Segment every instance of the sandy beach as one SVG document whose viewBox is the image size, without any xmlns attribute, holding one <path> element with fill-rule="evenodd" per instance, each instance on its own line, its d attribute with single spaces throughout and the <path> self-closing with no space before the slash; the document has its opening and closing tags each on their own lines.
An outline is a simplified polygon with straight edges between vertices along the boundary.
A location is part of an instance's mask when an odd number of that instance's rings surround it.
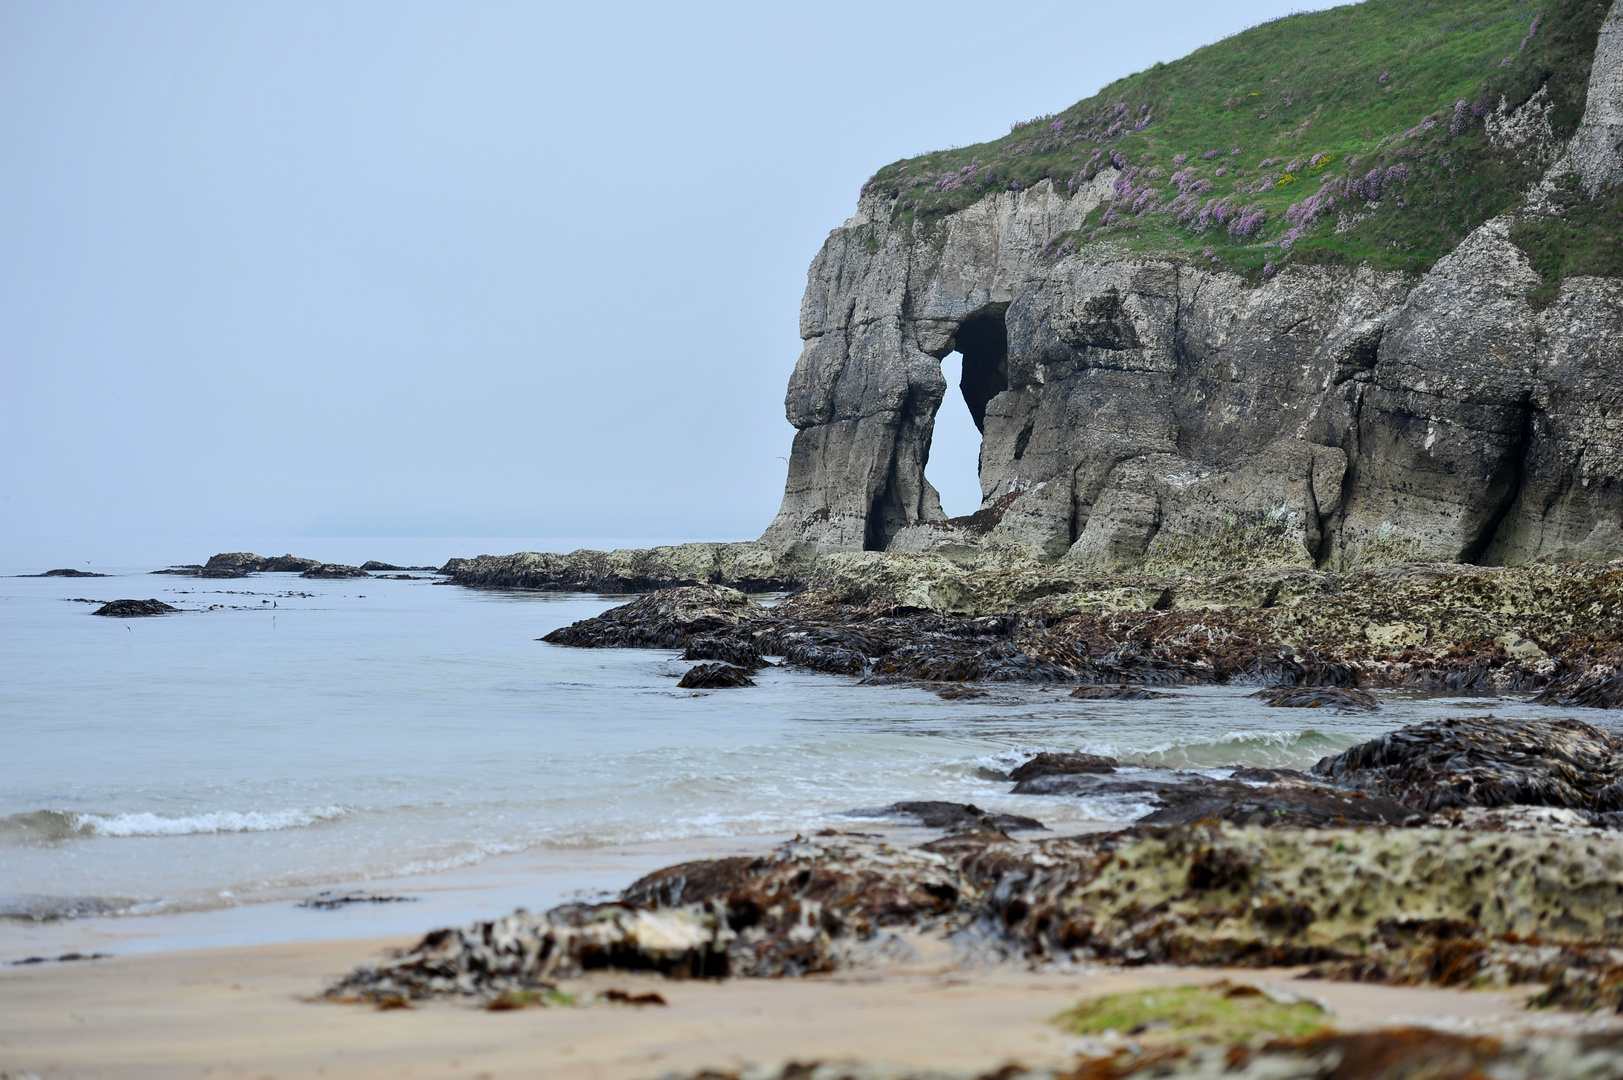
<svg viewBox="0 0 1623 1080">
<path fill-rule="evenodd" d="M 945 956 L 897 969 L 785 980 L 674 981 L 610 972 L 564 983 L 582 1005 L 492 1013 L 453 1001 L 385 1011 L 313 1000 L 328 979 L 411 939 L 350 940 L 127 956 L 89 962 L 55 963 L 0 969 L 0 1070 L 10 1077 L 32 1073 L 44 1078 L 345 1077 L 485 1078 L 554 1077 L 587 1080 L 634 1080 L 708 1066 L 859 1057 L 910 1066 L 972 1071 L 1015 1060 L 1031 1067 L 1068 1059 L 1076 1040 L 1046 1022 L 1053 1014 L 1085 997 L 1151 986 L 1202 984 L 1224 977 L 1310 992 L 1332 1005 L 1336 1025 L 1353 1029 L 1417 1021 L 1499 1025 L 1522 1019 L 1526 992 L 1474 992 L 1291 980 L 1297 971 L 1148 968 L 1044 974 L 1016 969 L 964 969 Z M 595 1002 L 607 989 L 660 993 L 669 1005 L 636 1007 Z"/>
</svg>

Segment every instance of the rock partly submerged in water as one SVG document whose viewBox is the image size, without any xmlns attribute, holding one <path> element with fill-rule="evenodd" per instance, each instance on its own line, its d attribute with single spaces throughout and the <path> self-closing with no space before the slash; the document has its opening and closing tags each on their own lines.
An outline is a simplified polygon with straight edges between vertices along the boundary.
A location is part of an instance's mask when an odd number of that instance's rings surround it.
<svg viewBox="0 0 1623 1080">
<path fill-rule="evenodd" d="M 1539 689 L 1557 676 L 1564 664 L 1515 634 L 1488 639 L 1479 619 L 1479 636 L 1459 643 L 1440 636 L 1421 645 L 1386 643 L 1326 622 L 1320 595 L 1310 590 L 1287 604 L 1293 616 L 1312 622 L 1282 624 L 1278 607 L 1112 607 L 1102 601 L 1079 610 L 1052 611 L 1035 601 L 998 614 L 960 614 L 897 604 L 861 603 L 850 587 L 813 589 L 768 608 L 727 587 L 703 585 L 662 590 L 547 635 L 544 641 L 580 647 L 691 648 L 701 638 L 703 651 L 780 656 L 791 666 L 885 683 L 911 682 L 971 688 L 990 683 L 1077 684 L 1080 699 L 1129 701 L 1155 697 L 1156 687 L 1227 683 L 1324 689 L 1299 701 L 1305 705 L 1366 707 L 1372 700 L 1354 686 L 1407 686 L 1436 690 Z M 1444 580 L 1481 590 L 1484 584 L 1463 571 L 1451 577 L 1423 575 L 1426 588 L 1442 592 Z M 1361 604 L 1344 613 L 1349 621 L 1364 628 L 1373 603 L 1360 595 Z M 1387 574 L 1386 588 L 1415 584 L 1403 576 Z M 1113 596 L 1121 591 L 1098 584 L 1088 595 Z M 1313 642 L 1312 647 L 1288 644 L 1285 637 Z"/>
<path fill-rule="evenodd" d="M 1589 707 L 1605 709 L 1623 708 L 1623 662 L 1603 662 L 1579 666 L 1560 675 L 1533 698 L 1534 703 L 1562 707 Z"/>
<path fill-rule="evenodd" d="M 539 639 L 548 643 L 581 647 L 685 648 L 693 637 L 719 638 L 765 611 L 736 590 L 711 586 L 695 586 L 661 590 L 591 618 L 556 630 Z M 738 643 L 754 647 L 749 638 Z"/>
<path fill-rule="evenodd" d="M 1607 731 L 1577 720 L 1562 718 L 1513 719 L 1484 716 L 1430 721 L 1400 729 L 1321 760 L 1311 769 L 1314 775 L 1337 786 L 1385 796 L 1419 810 L 1435 811 L 1458 807 L 1552 806 L 1599 814 L 1623 812 L 1623 742 Z"/>
<path fill-rule="evenodd" d="M 1346 686 L 1280 686 L 1265 688 L 1250 695 L 1264 701 L 1269 707 L 1310 708 L 1329 708 L 1343 710 L 1377 711 L 1380 707 L 1377 699 L 1369 692 Z"/>
<path fill-rule="evenodd" d="M 156 599 L 139 600 L 135 599 L 122 599 L 106 603 L 91 614 L 112 617 L 136 617 L 155 616 L 178 612 L 180 609 Z"/>
<path fill-rule="evenodd" d="M 301 573 L 324 564 L 318 560 L 286 554 L 282 556 L 266 557 L 247 552 L 231 552 L 214 554 L 204 565 L 189 564 L 173 566 L 152 573 L 223 579 L 242 578 L 258 572 L 288 572 Z"/>
<path fill-rule="evenodd" d="M 720 661 L 749 670 L 772 666 L 752 644 L 703 636 L 690 639 L 682 656 L 684 660 L 705 660 Z"/>
<path fill-rule="evenodd" d="M 110 576 L 106 574 L 85 571 L 72 568 L 59 568 L 32 575 L 19 575 L 25 577 L 31 577 L 48 578 L 52 577 L 65 578 L 100 578 Z"/>
<path fill-rule="evenodd" d="M 1082 700 L 1125 700 L 1132 701 L 1157 699 L 1172 696 L 1166 693 L 1128 684 L 1118 685 L 1094 685 L 1078 687 L 1069 693 L 1071 698 Z"/>
<path fill-rule="evenodd" d="M 1040 821 L 1024 816 L 986 811 L 972 804 L 959 804 L 943 801 L 903 801 L 881 808 L 851 810 L 845 816 L 880 819 L 885 818 L 896 819 L 930 828 L 961 830 L 966 829 L 997 830 L 1003 832 L 1042 830 L 1046 828 Z"/>
<path fill-rule="evenodd" d="M 354 566 L 339 564 L 320 564 L 300 571 L 300 577 L 308 579 L 339 579 L 371 576 L 366 571 Z"/>
<path fill-rule="evenodd" d="M 1160 825 L 1192 824 L 1220 820 L 1234 824 L 1274 828 L 1347 828 L 1361 826 L 1399 826 L 1423 822 L 1426 816 L 1391 799 L 1354 792 L 1344 792 L 1308 784 L 1273 784 L 1257 787 L 1233 781 L 1212 781 L 1202 784 L 1168 786 L 1156 794 L 1161 807 L 1140 820 L 1141 824 Z"/>
<path fill-rule="evenodd" d="M 1107 774 L 1115 772 L 1120 762 L 1114 757 L 1092 754 L 1078 751 L 1061 753 L 1049 752 L 1039 753 L 1011 771 L 1008 776 L 1009 780 L 1019 782 L 1039 776 L 1079 774 Z"/>
<path fill-rule="evenodd" d="M 727 663 L 718 662 L 697 665 L 684 674 L 677 684 L 680 689 L 712 689 L 742 687 L 749 687 L 757 685 L 745 670 Z"/>
</svg>

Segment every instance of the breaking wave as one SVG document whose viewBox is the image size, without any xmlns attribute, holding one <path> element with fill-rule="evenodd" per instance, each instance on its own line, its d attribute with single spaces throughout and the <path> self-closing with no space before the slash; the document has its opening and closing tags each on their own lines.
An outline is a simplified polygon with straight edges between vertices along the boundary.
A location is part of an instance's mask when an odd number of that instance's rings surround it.
<svg viewBox="0 0 1623 1080">
<path fill-rule="evenodd" d="M 335 806 L 269 811 L 216 811 L 178 817 L 167 817 L 149 812 L 102 814 L 44 810 L 15 814 L 0 818 L 0 838 L 15 843 L 47 843 L 86 837 L 148 837 L 230 833 L 268 832 L 305 827 L 342 816 L 348 808 Z"/>
</svg>

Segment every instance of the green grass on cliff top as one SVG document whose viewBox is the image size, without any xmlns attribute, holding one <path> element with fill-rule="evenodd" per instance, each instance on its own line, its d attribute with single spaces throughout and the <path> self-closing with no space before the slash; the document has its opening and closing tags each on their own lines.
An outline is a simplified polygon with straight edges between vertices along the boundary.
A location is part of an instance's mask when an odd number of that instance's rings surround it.
<svg viewBox="0 0 1623 1080">
<path fill-rule="evenodd" d="M 1080 232 L 1053 237 L 1047 253 L 1062 256 L 1095 241 L 1184 253 L 1253 275 L 1293 262 L 1370 263 L 1380 268 L 1423 272 L 1481 222 L 1515 205 L 1543 167 L 1489 143 L 1484 116 L 1504 103 L 1513 111 L 1544 88 L 1551 104 L 1549 119 L 1557 138 L 1569 136 L 1581 119 L 1596 38 L 1610 1 L 1568 0 L 1529 4 L 1523 0 L 1370 0 L 1365 3 L 1273 21 L 1123 79 L 1061 112 L 1025 122 L 997 140 L 896 162 L 881 169 L 864 188 L 894 197 L 894 218 L 928 224 L 998 191 L 1023 189 L 1049 177 L 1060 191 L 1074 190 L 1113 162 L 1125 168 L 1130 190 L 1093 212 Z M 1377 201 L 1346 185 L 1378 169 L 1384 182 Z"/>
</svg>

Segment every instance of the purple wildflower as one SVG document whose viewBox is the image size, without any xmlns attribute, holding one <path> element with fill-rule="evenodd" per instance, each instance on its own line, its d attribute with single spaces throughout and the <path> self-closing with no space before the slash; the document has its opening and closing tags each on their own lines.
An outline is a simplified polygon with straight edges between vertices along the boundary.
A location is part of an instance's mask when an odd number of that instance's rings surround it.
<svg viewBox="0 0 1623 1080">
<path fill-rule="evenodd" d="M 995 171 L 989 167 L 985 172 L 984 179 L 984 183 L 989 185 L 995 181 L 996 177 Z"/>
<path fill-rule="evenodd" d="M 1450 126 L 1450 133 L 1451 137 L 1457 137 L 1470 127 L 1474 119 L 1471 115 L 1468 102 L 1462 99 L 1457 101 L 1454 107 L 1452 120 Z"/>
<path fill-rule="evenodd" d="M 1519 52 L 1525 49 L 1525 47 L 1537 32 L 1539 28 L 1541 20 L 1541 16 L 1533 19 L 1527 34 L 1522 40 L 1518 48 Z"/>
<path fill-rule="evenodd" d="M 1065 121 L 1061 120 L 1055 120 L 1049 125 L 1051 130 L 1056 133 L 1062 132 L 1065 127 Z"/>
<path fill-rule="evenodd" d="M 1239 156 L 1242 152 L 1242 148 L 1235 147 L 1230 150 L 1230 156 Z"/>
<path fill-rule="evenodd" d="M 1110 162 L 1118 169 L 1125 169 L 1126 163 L 1124 156 L 1119 151 L 1112 151 L 1110 154 Z"/>
<path fill-rule="evenodd" d="M 1264 264 L 1262 274 L 1265 279 L 1273 277 L 1277 271 L 1273 264 L 1270 261 Z"/>
<path fill-rule="evenodd" d="M 1336 200 L 1332 190 L 1334 185 L 1327 183 L 1320 191 L 1291 205 L 1286 211 L 1285 217 L 1290 226 L 1280 241 L 1281 247 L 1287 249 L 1303 236 L 1325 215 L 1335 208 Z"/>
<path fill-rule="evenodd" d="M 1253 205 L 1241 209 L 1229 227 L 1229 234 L 1236 237 L 1250 237 L 1256 235 L 1267 221 L 1267 212 L 1260 207 Z"/>
<path fill-rule="evenodd" d="M 1175 167 L 1183 166 L 1188 160 L 1188 155 L 1180 153 L 1173 158 L 1172 163 Z"/>
<path fill-rule="evenodd" d="M 1377 83 L 1385 83 L 1391 80 L 1389 72 L 1383 72 L 1377 79 Z"/>
<path fill-rule="evenodd" d="M 1220 151 L 1214 149 L 1206 152 L 1201 155 L 1202 159 L 1206 160 L 1210 160 L 1216 157 Z"/>
<path fill-rule="evenodd" d="M 1381 197 L 1385 174 L 1382 168 L 1378 167 L 1371 170 L 1361 178 L 1348 178 L 1343 185 L 1343 196 L 1349 198 L 1358 198 L 1371 202 L 1378 201 Z"/>
</svg>

